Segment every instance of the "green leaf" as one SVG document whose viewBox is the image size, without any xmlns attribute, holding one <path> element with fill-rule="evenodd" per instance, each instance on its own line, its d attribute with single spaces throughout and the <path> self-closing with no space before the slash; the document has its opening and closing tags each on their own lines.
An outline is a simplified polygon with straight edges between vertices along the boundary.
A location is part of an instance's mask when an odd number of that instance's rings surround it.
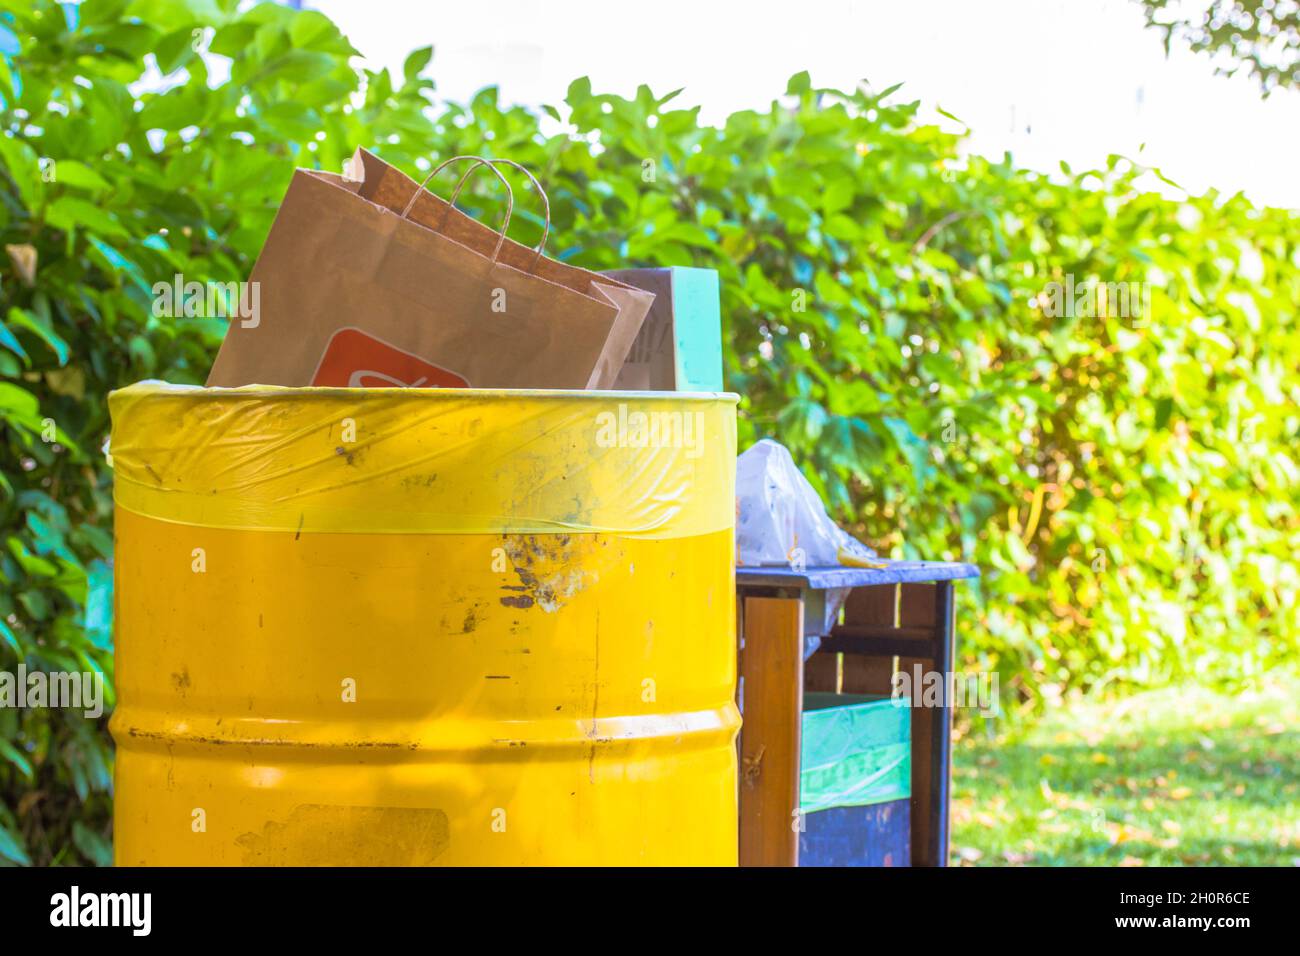
<svg viewBox="0 0 1300 956">
<path fill-rule="evenodd" d="M 302 104 L 294 102 L 283 102 L 274 104 L 263 111 L 261 115 L 262 120 L 272 129 L 285 138 L 309 139 L 322 129 L 322 121 L 320 115 L 314 110 Z"/>
<path fill-rule="evenodd" d="M 69 344 L 55 332 L 46 321 L 23 309 L 12 307 L 8 314 L 8 322 L 11 327 L 24 328 L 32 332 L 55 353 L 60 367 L 67 364 L 70 354 Z"/>
<path fill-rule="evenodd" d="M 24 754 L 3 738 L 0 738 L 0 756 L 16 768 L 29 782 L 34 781 L 34 773 L 31 763 Z M 4 853 L 4 848 L 0 846 L 0 854 Z"/>
<path fill-rule="evenodd" d="M 79 198 L 70 196 L 62 196 L 49 205 L 46 211 L 45 219 L 48 224 L 64 231 L 70 231 L 80 228 L 119 238 L 127 238 L 128 234 L 114 216 L 95 204 Z"/>
<path fill-rule="evenodd" d="M 16 537 L 11 536 L 8 540 L 9 551 L 27 574 L 39 577 L 54 577 L 60 572 L 57 565 L 50 561 L 31 553 L 23 543 Z M 36 592 L 26 592 L 30 594 Z"/>
<path fill-rule="evenodd" d="M 282 81 L 292 83 L 303 83 L 324 77 L 330 73 L 334 65 L 334 59 L 330 54 L 307 50 L 295 50 L 291 49 L 267 63 L 250 81 L 250 85 L 264 86 L 273 81 Z"/>
<path fill-rule="evenodd" d="M 94 646 L 103 650 L 112 650 L 113 606 L 113 590 L 114 586 L 113 569 L 106 561 L 95 560 L 91 565 L 88 572 L 88 579 L 83 626 L 88 637 Z"/>
<path fill-rule="evenodd" d="M 0 21 L 0 55 L 15 57 L 19 56 L 21 52 L 21 44 L 17 35 L 6 25 Z"/>
<path fill-rule="evenodd" d="M 0 322 L 0 346 L 4 346 L 22 358 L 24 365 L 30 367 L 30 358 L 19 341 L 5 324 L 6 323 Z"/>
<path fill-rule="evenodd" d="M 851 206 L 856 192 L 855 185 L 852 179 L 848 177 L 843 177 L 831 183 L 823 193 L 823 209 L 828 215 L 843 211 Z"/>
<path fill-rule="evenodd" d="M 320 51 L 344 57 L 359 55 L 353 46 L 344 38 L 336 25 L 324 14 L 314 10 L 304 10 L 294 15 L 289 28 L 289 37 L 293 47 Z"/>
<path fill-rule="evenodd" d="M 14 138 L 7 133 L 0 134 L 0 157 L 5 163 L 24 203 L 30 209 L 35 208 L 41 200 L 40 161 L 36 152 L 26 143 Z"/>
<path fill-rule="evenodd" d="M 73 160 L 58 160 L 55 166 L 56 181 L 61 184 L 96 191 L 110 189 L 110 184 L 102 176 L 83 163 Z"/>
<path fill-rule="evenodd" d="M 24 653 L 17 637 L 10 627 L 3 618 L 0 618 L 0 639 L 3 639 L 4 643 L 10 647 L 18 661 L 22 661 L 24 657 Z"/>
<path fill-rule="evenodd" d="M 95 865 L 101 867 L 107 867 L 112 865 L 113 856 L 111 844 L 99 834 L 78 821 L 73 824 L 73 841 L 76 847 Z"/>
<path fill-rule="evenodd" d="M 847 216 L 840 214 L 829 216 L 823 228 L 826 234 L 836 239 L 847 241 L 853 241 L 861 237 L 861 230 L 857 222 Z"/>
<path fill-rule="evenodd" d="M 195 49 L 194 24 L 188 24 L 163 36 L 158 42 L 155 52 L 160 71 L 165 77 L 185 67 L 197 54 Z"/>
<path fill-rule="evenodd" d="M 573 80 L 569 86 L 565 99 L 565 103 L 575 109 L 584 104 L 592 97 L 592 88 L 590 79 L 584 76 Z"/>
<path fill-rule="evenodd" d="M 0 856 L 22 866 L 32 866 L 32 861 L 20 842 L 19 836 L 8 829 L 4 824 L 0 822 Z"/>
<path fill-rule="evenodd" d="M 0 56 L 0 96 L 7 100 L 17 98 L 18 93 L 21 89 L 21 81 L 17 80 L 5 57 Z"/>
<path fill-rule="evenodd" d="M 430 45 L 416 49 L 404 61 L 402 71 L 404 82 L 409 83 L 418 77 L 428 65 L 432 58 L 434 48 Z"/>
<path fill-rule="evenodd" d="M 5 382 L 0 382 L 0 412 L 5 412 L 15 421 L 26 424 L 39 424 L 39 403 L 34 395 L 17 385 Z"/>
</svg>

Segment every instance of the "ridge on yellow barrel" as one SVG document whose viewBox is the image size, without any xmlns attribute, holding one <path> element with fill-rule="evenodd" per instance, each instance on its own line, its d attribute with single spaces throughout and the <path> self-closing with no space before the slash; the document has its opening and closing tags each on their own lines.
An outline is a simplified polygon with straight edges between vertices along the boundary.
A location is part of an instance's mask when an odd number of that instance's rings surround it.
<svg viewBox="0 0 1300 956">
<path fill-rule="evenodd" d="M 735 396 L 646 393 L 300 389 L 194 389 L 150 383 L 112 394 L 116 519 L 115 859 L 119 865 L 395 865 L 734 864 L 736 860 L 736 735 L 733 555 Z"/>
</svg>

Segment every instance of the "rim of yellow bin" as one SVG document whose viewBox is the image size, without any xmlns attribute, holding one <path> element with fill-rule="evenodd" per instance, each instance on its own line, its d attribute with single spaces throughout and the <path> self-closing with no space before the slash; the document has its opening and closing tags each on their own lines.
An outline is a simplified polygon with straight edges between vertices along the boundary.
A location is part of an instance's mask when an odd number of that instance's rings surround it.
<svg viewBox="0 0 1300 956">
<path fill-rule="evenodd" d="M 148 381 L 110 393 L 112 433 L 108 450 L 117 507 L 146 517 L 199 527 L 294 532 L 485 534 L 601 533 L 658 540 L 733 530 L 737 394 L 520 389 L 433 389 L 254 386 L 211 388 Z"/>
<path fill-rule="evenodd" d="M 739 403 L 740 396 L 733 392 L 553 389 L 375 387 L 355 388 L 332 386 L 289 386 L 253 384 L 235 387 L 207 386 L 166 382 L 159 380 L 143 380 L 109 392 L 110 396 L 128 392 L 154 391 L 171 395 L 189 395 L 206 398 L 271 396 L 280 398 L 299 397 L 378 397 L 391 398 L 398 394 L 423 397 L 474 398 L 618 399 L 653 400 L 663 401 L 703 400 Z"/>
</svg>

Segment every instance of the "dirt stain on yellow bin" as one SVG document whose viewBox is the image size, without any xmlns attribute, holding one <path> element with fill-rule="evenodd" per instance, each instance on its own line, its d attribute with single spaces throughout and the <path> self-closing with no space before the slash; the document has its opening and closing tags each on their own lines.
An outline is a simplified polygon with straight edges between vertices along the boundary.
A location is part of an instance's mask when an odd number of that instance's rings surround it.
<svg viewBox="0 0 1300 956">
<path fill-rule="evenodd" d="M 341 852 L 346 852 L 355 866 L 429 866 L 447 847 L 450 839 L 447 814 L 438 809 L 309 805 L 294 807 L 283 823 L 268 821 L 260 833 L 248 833 L 236 838 L 236 844 L 245 850 L 241 863 L 248 866 L 315 865 L 336 865 Z"/>
<path fill-rule="evenodd" d="M 661 394 L 299 389 L 203 390 L 143 383 L 112 395 L 117 544 L 115 559 L 118 704 L 111 726 L 117 745 L 114 854 L 119 865 L 735 864 L 736 854 L 733 530 L 734 397 Z M 603 412 L 634 424 L 611 446 L 598 427 Z M 703 426 L 691 440 L 674 442 L 673 424 L 690 414 Z"/>
</svg>

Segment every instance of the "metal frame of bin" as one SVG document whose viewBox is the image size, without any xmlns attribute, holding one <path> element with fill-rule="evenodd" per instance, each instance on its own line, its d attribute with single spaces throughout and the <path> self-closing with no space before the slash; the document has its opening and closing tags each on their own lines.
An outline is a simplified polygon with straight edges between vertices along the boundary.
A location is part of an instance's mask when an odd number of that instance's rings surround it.
<svg viewBox="0 0 1300 956">
<path fill-rule="evenodd" d="M 888 561 L 883 569 L 817 567 L 798 570 L 774 567 L 744 567 L 736 569 L 739 658 L 738 701 L 744 717 L 738 745 L 741 764 L 740 783 L 739 860 L 742 866 L 798 866 L 798 820 L 803 690 L 859 694 L 890 694 L 893 671 L 920 663 L 925 669 L 947 673 L 955 670 L 954 581 L 979 577 L 976 567 L 964 563 Z M 913 707 L 912 746 L 911 855 L 913 866 L 946 866 L 948 861 L 952 715 L 946 700 L 940 708 Z M 827 589 L 851 588 L 840 623 L 806 662 L 804 652 L 807 620 L 823 621 Z"/>
</svg>

